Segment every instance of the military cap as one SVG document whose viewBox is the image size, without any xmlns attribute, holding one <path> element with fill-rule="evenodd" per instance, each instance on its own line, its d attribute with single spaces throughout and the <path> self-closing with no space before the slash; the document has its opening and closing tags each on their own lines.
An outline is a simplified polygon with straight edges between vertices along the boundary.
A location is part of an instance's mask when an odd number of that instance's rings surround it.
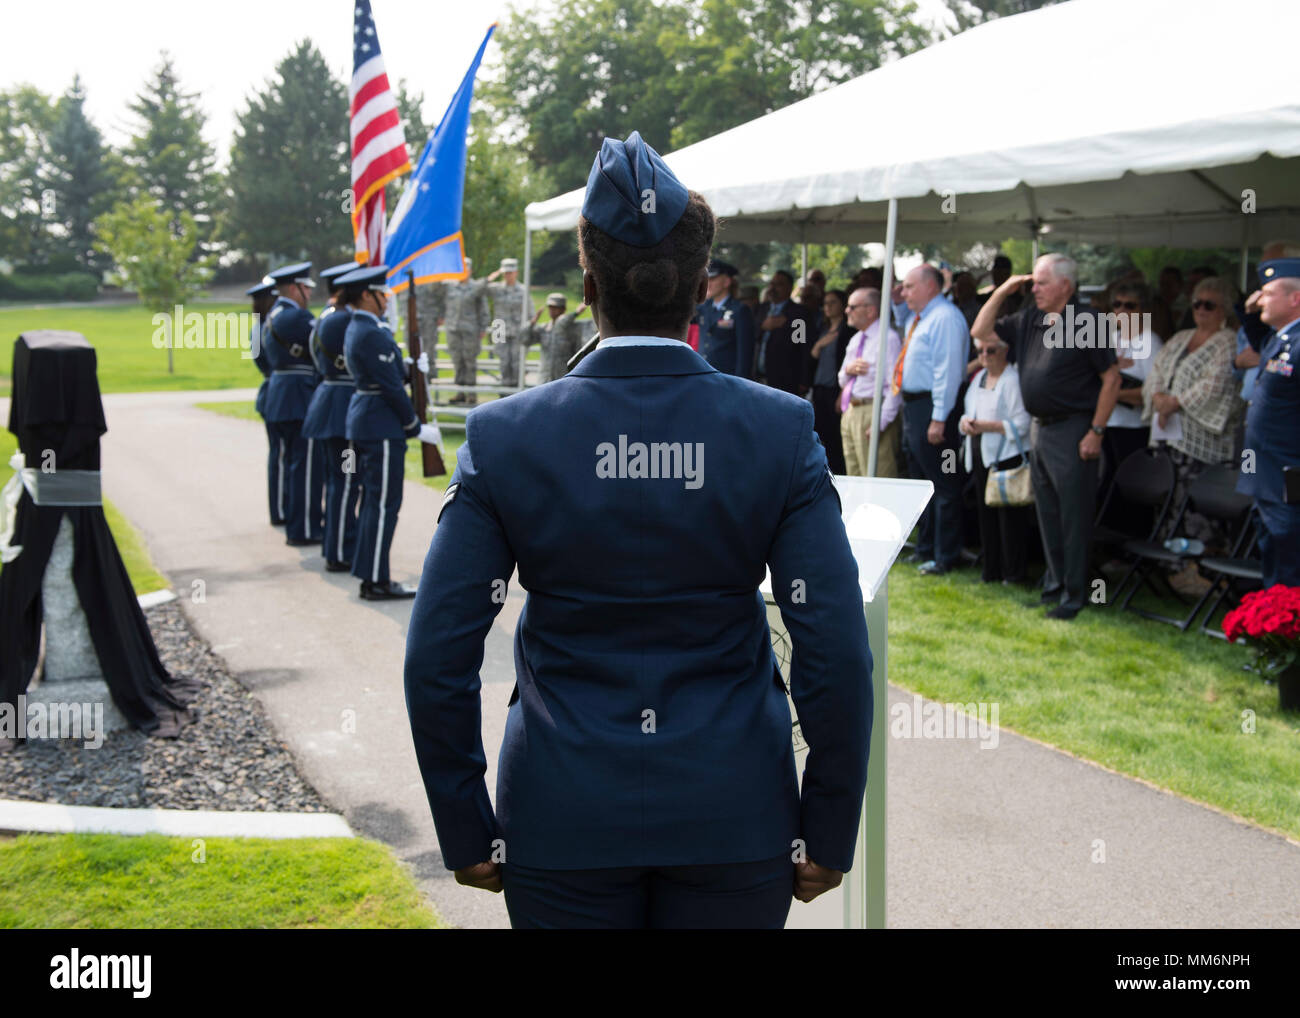
<svg viewBox="0 0 1300 1018">
<path fill-rule="evenodd" d="M 339 288 L 338 278 L 351 272 L 361 267 L 356 261 L 351 261 L 332 266 L 319 272 L 319 276 L 329 290 L 334 290 Z"/>
<path fill-rule="evenodd" d="M 514 258 L 505 258 L 501 260 L 499 272 L 518 272 L 518 261 Z"/>
<path fill-rule="evenodd" d="M 553 292 L 548 295 L 546 302 L 547 306 L 567 306 L 567 298 L 563 293 L 557 292 Z"/>
<path fill-rule="evenodd" d="M 740 275 L 736 267 L 725 261 L 716 258 L 709 261 L 707 269 L 707 274 L 710 279 L 720 275 L 727 275 L 733 277 Z"/>
<path fill-rule="evenodd" d="M 310 277 L 312 262 L 303 262 L 283 266 L 270 272 L 269 277 L 279 286 L 295 283 L 310 287 L 315 285 Z"/>
<path fill-rule="evenodd" d="M 265 276 L 260 282 L 246 289 L 245 294 L 249 296 L 260 296 L 269 292 L 275 292 L 275 281 L 269 276 Z"/>
<path fill-rule="evenodd" d="M 1258 269 L 1258 277 L 1261 285 L 1280 278 L 1300 278 L 1300 258 L 1291 258 L 1273 259 L 1261 262 Z"/>
<path fill-rule="evenodd" d="M 358 267 L 349 272 L 338 277 L 334 281 L 336 286 L 345 287 L 351 290 L 361 290 L 366 289 L 380 291 L 384 291 L 388 289 L 386 281 L 389 269 L 384 265 Z"/>
<path fill-rule="evenodd" d="M 590 171 L 581 215 L 594 226 L 621 242 L 636 247 L 651 247 L 662 241 L 679 221 L 688 204 L 688 192 L 655 150 L 643 141 L 638 132 L 633 131 L 625 141 L 605 138 Z"/>
</svg>

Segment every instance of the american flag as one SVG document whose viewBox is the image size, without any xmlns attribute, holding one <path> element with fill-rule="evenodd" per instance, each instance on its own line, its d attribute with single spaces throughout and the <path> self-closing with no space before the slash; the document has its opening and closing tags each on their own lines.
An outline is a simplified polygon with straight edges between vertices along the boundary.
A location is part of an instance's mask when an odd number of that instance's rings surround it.
<svg viewBox="0 0 1300 1018">
<path fill-rule="evenodd" d="M 385 211 L 384 187 L 389 181 L 412 170 L 398 111 L 386 72 L 371 11 L 369 0 L 356 0 L 354 11 L 354 70 L 349 89 L 352 163 L 352 185 L 354 200 L 352 216 L 357 261 L 364 264 L 382 264 L 384 253 Z"/>
</svg>

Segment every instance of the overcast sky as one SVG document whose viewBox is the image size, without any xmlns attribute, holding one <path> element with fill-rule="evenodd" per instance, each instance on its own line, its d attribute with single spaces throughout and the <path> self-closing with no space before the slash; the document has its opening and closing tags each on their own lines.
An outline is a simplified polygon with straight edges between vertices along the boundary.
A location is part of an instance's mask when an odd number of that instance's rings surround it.
<svg viewBox="0 0 1300 1018">
<path fill-rule="evenodd" d="M 6 4 L 6 47 L 0 70 L 0 87 L 26 82 L 57 97 L 79 71 L 86 86 L 88 115 L 115 146 L 129 137 L 132 117 L 127 108 L 157 66 L 161 49 L 170 51 L 183 88 L 198 93 L 208 119 L 204 135 L 215 145 L 219 165 L 226 163 L 238 112 L 245 108 L 247 95 L 265 85 L 276 65 L 299 39 L 310 37 L 333 71 L 345 82 L 351 75 L 352 4 L 343 0 L 219 0 L 213 3 L 170 0 L 38 0 Z M 370 0 L 391 83 L 404 79 L 425 97 L 424 118 L 432 123 L 440 118 L 491 22 L 507 13 L 507 0 Z M 479 79 L 499 73 L 499 50 L 489 44 Z M 942 0 L 920 0 L 924 19 L 931 21 L 943 11 Z M 548 0 L 516 0 L 516 10 L 544 10 L 553 6 Z M 423 139 L 407 139 L 418 152 Z"/>
</svg>

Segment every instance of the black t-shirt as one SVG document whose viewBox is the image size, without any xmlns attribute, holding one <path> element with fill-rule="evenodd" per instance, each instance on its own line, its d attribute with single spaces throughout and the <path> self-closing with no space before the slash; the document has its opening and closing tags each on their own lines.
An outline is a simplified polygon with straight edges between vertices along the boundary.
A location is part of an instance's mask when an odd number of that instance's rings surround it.
<svg viewBox="0 0 1300 1018">
<path fill-rule="evenodd" d="M 1073 413 L 1094 411 L 1101 388 L 1100 375 L 1117 361 L 1105 320 L 1090 308 L 1070 303 L 1052 323 L 1047 322 L 1045 313 L 1031 303 L 1016 313 L 999 318 L 994 327 L 996 334 L 1010 346 L 1009 360 L 1017 365 L 1023 401 L 1028 412 L 1035 417 L 1050 417 Z"/>
</svg>

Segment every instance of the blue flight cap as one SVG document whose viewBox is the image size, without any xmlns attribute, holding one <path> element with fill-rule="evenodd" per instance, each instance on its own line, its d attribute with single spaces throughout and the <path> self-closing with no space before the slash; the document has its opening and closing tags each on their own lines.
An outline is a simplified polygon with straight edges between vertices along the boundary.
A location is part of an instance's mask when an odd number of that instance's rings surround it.
<svg viewBox="0 0 1300 1018">
<path fill-rule="evenodd" d="M 733 277 L 739 276 L 739 272 L 734 265 L 720 259 L 714 258 L 709 261 L 707 268 L 707 275 L 710 279 L 720 275 L 727 275 Z"/>
<path fill-rule="evenodd" d="M 1291 257 L 1274 259 L 1261 262 L 1258 269 L 1258 277 L 1261 285 L 1280 278 L 1300 278 L 1300 258 Z"/>
<path fill-rule="evenodd" d="M 389 271 L 388 267 L 383 264 L 373 266 L 361 266 L 335 278 L 334 285 L 338 287 L 344 287 L 355 290 L 365 289 L 384 291 L 388 289 L 386 281 Z"/>
<path fill-rule="evenodd" d="M 245 294 L 249 296 L 259 296 L 271 292 L 275 292 L 275 281 L 269 276 L 265 276 L 260 282 L 246 289 Z"/>
<path fill-rule="evenodd" d="M 303 262 L 283 266 L 270 272 L 269 277 L 279 286 L 297 283 L 310 287 L 315 285 L 310 277 L 312 262 Z"/>
<path fill-rule="evenodd" d="M 335 265 L 321 271 L 317 274 L 331 292 L 339 287 L 338 278 L 355 270 L 361 266 L 355 260 Z"/>
<path fill-rule="evenodd" d="M 592 166 L 581 213 L 583 217 L 599 229 L 625 244 L 637 247 L 651 247 L 662 241 L 679 221 L 688 203 L 688 192 L 655 150 L 643 141 L 638 132 L 633 131 L 625 141 L 606 138 Z"/>
</svg>

